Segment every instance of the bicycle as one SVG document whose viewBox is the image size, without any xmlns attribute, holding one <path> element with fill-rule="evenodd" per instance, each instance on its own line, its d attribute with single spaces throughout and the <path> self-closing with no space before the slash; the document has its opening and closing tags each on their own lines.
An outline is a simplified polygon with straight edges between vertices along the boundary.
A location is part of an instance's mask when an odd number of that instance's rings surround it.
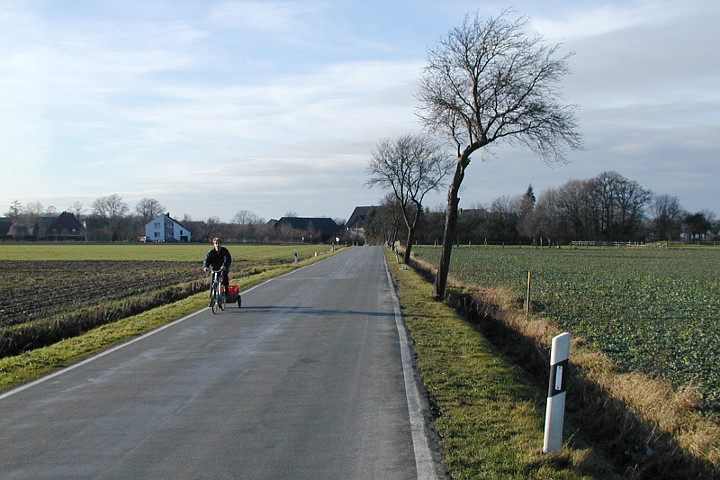
<svg viewBox="0 0 720 480">
<path fill-rule="evenodd" d="M 217 313 L 218 307 L 221 311 L 225 309 L 226 300 L 225 289 L 223 282 L 222 270 L 218 270 L 210 269 L 212 276 L 210 291 L 210 303 L 209 307 L 211 308 L 213 314 Z"/>
</svg>

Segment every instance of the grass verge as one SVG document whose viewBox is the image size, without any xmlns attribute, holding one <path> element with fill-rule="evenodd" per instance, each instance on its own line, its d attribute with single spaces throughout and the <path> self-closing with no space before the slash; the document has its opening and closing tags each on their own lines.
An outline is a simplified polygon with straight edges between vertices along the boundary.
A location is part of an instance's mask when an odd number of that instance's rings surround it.
<svg viewBox="0 0 720 480">
<path fill-rule="evenodd" d="M 166 304 L 148 311 L 97 327 L 81 335 L 62 340 L 52 345 L 28 351 L 21 354 L 0 359 L 0 392 L 6 391 L 70 365 L 89 356 L 150 331 L 207 306 L 207 292 L 204 291 L 173 303 Z M 322 260 L 327 254 L 300 261 L 298 264 L 283 264 L 263 269 L 258 266 L 256 274 L 234 279 L 230 283 L 240 286 L 241 291 L 275 277 L 289 272 L 300 267 Z M 338 248 L 335 253 L 343 250 Z"/>
<path fill-rule="evenodd" d="M 388 253 L 388 260 L 393 278 L 396 284 L 404 318 L 412 338 L 420 372 L 431 403 L 440 440 L 445 467 L 452 478 L 460 480 L 477 478 L 539 480 L 613 478 L 610 467 L 590 449 L 569 447 L 556 454 L 542 455 L 545 394 L 521 369 L 511 363 L 483 336 L 451 307 L 431 300 L 429 284 L 415 270 L 403 268 L 395 262 L 394 254 Z"/>
</svg>

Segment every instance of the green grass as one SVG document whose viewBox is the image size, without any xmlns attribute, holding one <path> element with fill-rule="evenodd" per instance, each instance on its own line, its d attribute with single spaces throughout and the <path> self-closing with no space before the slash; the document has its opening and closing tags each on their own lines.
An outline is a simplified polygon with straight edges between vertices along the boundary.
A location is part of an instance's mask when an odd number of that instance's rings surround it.
<svg viewBox="0 0 720 480">
<path fill-rule="evenodd" d="M 570 447 L 557 454 L 542 455 L 544 416 L 546 391 L 537 387 L 521 370 L 508 361 L 466 321 L 446 305 L 430 300 L 430 286 L 412 269 L 400 270 L 389 253 L 388 260 L 398 291 L 404 317 L 414 343 L 422 378 L 436 414 L 436 427 L 440 436 L 445 465 L 454 479 L 532 479 L 555 480 L 566 479 L 615 478 L 593 450 Z"/>
<path fill-rule="evenodd" d="M 196 261 L 200 263 L 212 246 L 208 244 L 97 244 L 16 244 L 0 243 L 0 260 L 112 260 L 135 261 Z M 260 245 L 226 244 L 235 262 L 250 258 L 256 261 L 283 260 L 288 261 L 293 260 L 293 251 L 297 250 L 301 259 L 313 256 L 315 252 L 326 252 L 332 248 L 327 245 Z"/>
</svg>

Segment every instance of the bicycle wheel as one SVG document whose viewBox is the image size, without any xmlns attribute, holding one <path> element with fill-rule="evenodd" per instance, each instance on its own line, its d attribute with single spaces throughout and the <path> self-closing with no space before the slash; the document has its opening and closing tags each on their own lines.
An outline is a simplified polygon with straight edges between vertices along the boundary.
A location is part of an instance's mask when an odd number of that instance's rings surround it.
<svg viewBox="0 0 720 480">
<path fill-rule="evenodd" d="M 211 309 L 213 314 L 217 313 L 218 305 L 218 285 L 214 284 L 211 291 Z"/>
<path fill-rule="evenodd" d="M 224 286 L 220 286 L 219 289 L 218 300 L 219 306 L 221 310 L 225 310 L 226 300 L 226 294 Z"/>
</svg>

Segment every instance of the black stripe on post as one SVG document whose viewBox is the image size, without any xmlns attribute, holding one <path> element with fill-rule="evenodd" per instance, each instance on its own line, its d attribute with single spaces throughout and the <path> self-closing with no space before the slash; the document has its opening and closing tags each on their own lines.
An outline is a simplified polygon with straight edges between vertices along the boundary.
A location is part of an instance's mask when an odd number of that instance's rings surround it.
<svg viewBox="0 0 720 480">
<path fill-rule="evenodd" d="M 549 384 L 548 397 L 552 397 L 562 392 L 566 391 L 567 368 L 569 363 L 569 359 L 567 359 L 551 366 L 550 379 Z"/>
</svg>

